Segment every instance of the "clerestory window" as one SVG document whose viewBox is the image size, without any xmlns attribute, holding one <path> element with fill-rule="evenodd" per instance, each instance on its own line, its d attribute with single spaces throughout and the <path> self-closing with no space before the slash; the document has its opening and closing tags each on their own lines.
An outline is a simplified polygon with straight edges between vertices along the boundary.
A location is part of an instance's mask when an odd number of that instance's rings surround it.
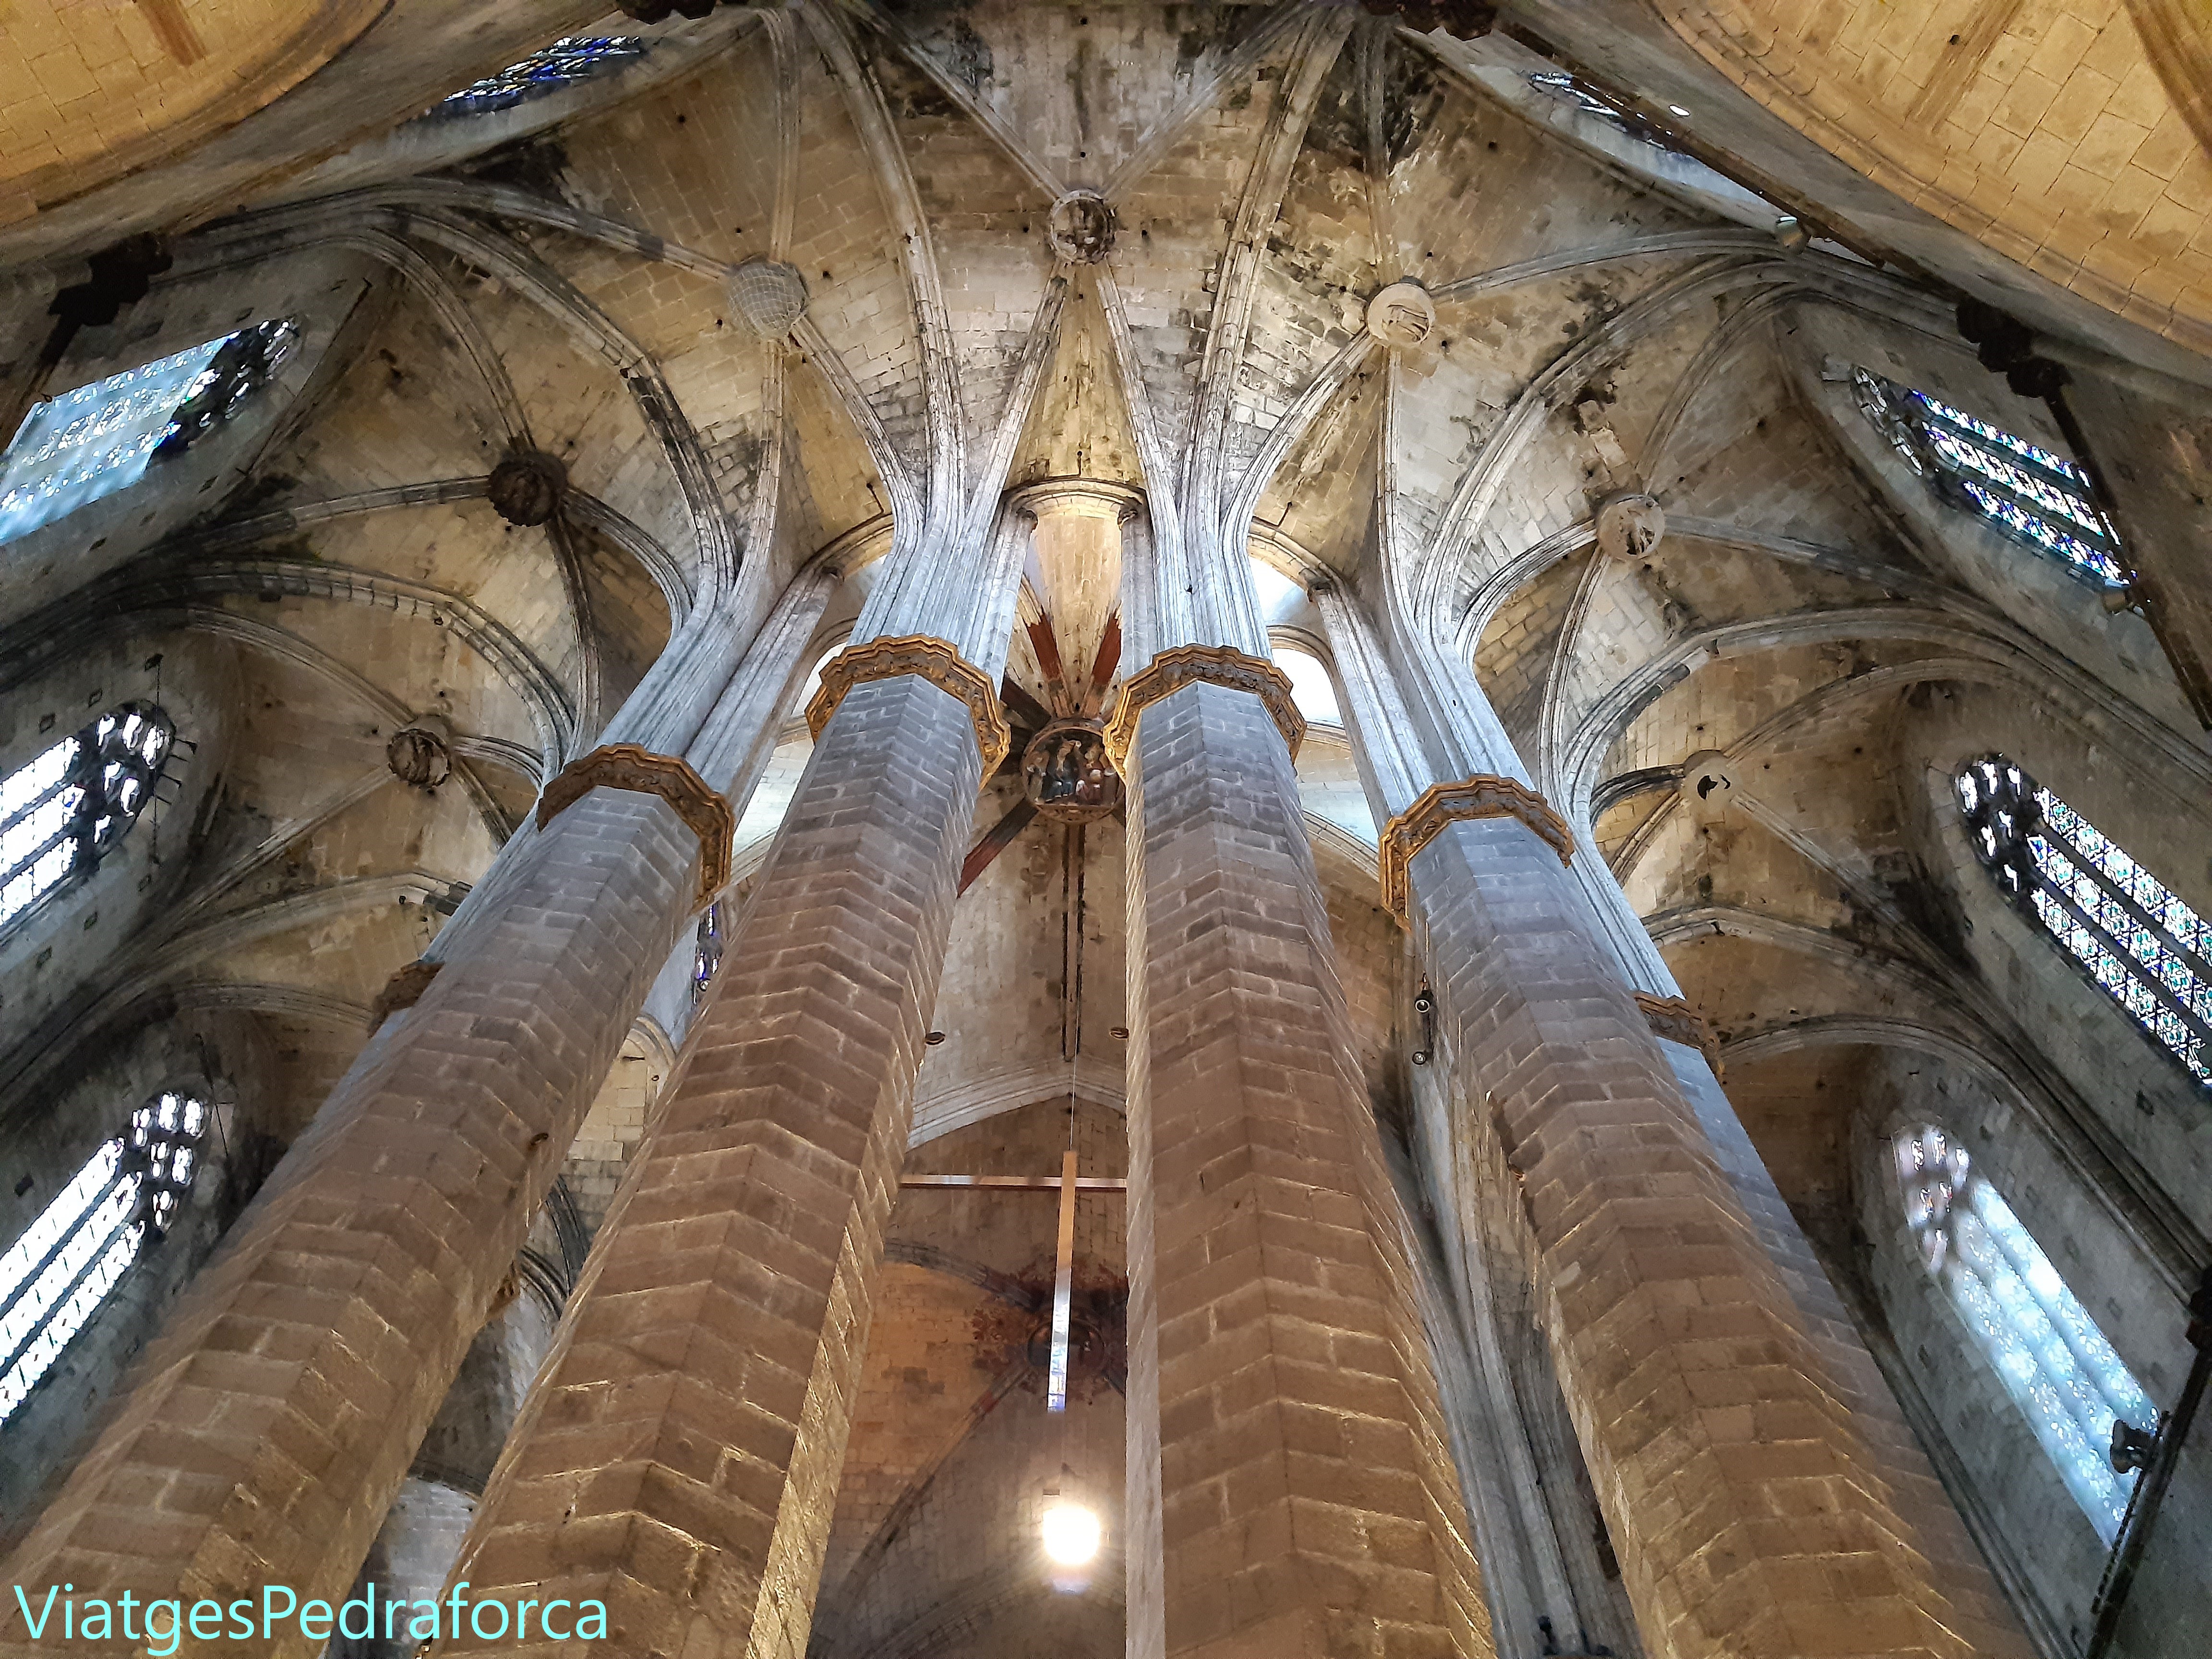
<svg viewBox="0 0 2212 1659">
<path fill-rule="evenodd" d="M 141 1255 L 148 1241 L 166 1231 L 198 1176 L 210 1110 L 204 1100 L 172 1090 L 153 1098 L 134 1114 L 127 1130 L 103 1144 L 73 1179 L 0 1259 L 0 1425 L 14 1414 Z"/>
<path fill-rule="evenodd" d="M 2147 1433 L 2158 1428 L 2157 1413 L 2136 1380 L 1993 1185 L 1973 1169 L 1969 1154 L 1938 1127 L 1924 1125 L 1899 1133 L 1893 1143 L 1907 1218 L 1929 1273 L 1936 1279 L 2075 1498 L 2107 1545 L 2118 1535 L 2135 1475 L 2116 1474 L 2110 1461 L 2116 1419 Z"/>
<path fill-rule="evenodd" d="M 432 113 L 449 115 L 477 115 L 505 109 L 566 86 L 612 70 L 644 55 L 647 43 L 640 37 L 565 37 L 495 74 L 469 85 L 443 99 Z"/>
<path fill-rule="evenodd" d="M 0 544 L 17 538 L 140 481 L 152 462 L 171 459 L 231 415 L 267 381 L 297 338 L 297 327 L 289 321 L 275 321 L 236 331 L 40 402 L 31 410 L 0 459 Z"/>
<path fill-rule="evenodd" d="M 155 705 L 133 702 L 118 706 L 76 733 L 53 744 L 0 781 L 0 930 L 28 915 L 40 902 L 94 873 L 102 855 L 128 832 L 153 794 L 173 745 L 173 728 L 167 714 Z"/>
<path fill-rule="evenodd" d="M 2077 575 L 2110 586 L 2124 585 L 2127 574 L 2118 538 L 2095 501 L 2088 476 L 2077 464 L 1918 390 L 1905 388 L 1859 367 L 1853 371 L 1854 392 L 1862 410 L 1917 475 L 1928 480 L 1948 502 L 1978 514 L 2009 537 L 2063 559 Z"/>
<path fill-rule="evenodd" d="M 2008 898 L 2045 932 L 2086 975 L 2201 1083 L 2212 1086 L 2212 925 L 2058 797 L 2002 755 L 1972 762 L 1957 774 L 1954 785 L 1975 854 Z"/>
<path fill-rule="evenodd" d="M 1563 71 L 1528 72 L 1525 78 L 1534 89 L 1602 121 L 1636 141 L 1663 150 L 1674 149 L 1668 135 L 1630 106 L 1573 73 Z"/>
</svg>

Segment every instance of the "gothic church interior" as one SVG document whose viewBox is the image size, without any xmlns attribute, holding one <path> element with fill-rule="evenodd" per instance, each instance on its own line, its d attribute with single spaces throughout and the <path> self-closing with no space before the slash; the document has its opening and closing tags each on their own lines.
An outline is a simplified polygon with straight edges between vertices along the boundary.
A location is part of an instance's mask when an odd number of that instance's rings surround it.
<svg viewBox="0 0 2212 1659">
<path fill-rule="evenodd" d="M 2195 1659 L 2212 1630 L 2212 26 L 2192 0 L 1273 0 L 1170 5 L 1084 0 L 22 0 L 0 15 L 0 1578 L 88 1596 L 440 1599 L 464 1580 L 482 1621 L 178 1638 L 195 1655 L 617 1654 L 627 1659 Z M 556 1598 L 605 1610 L 593 1638 L 507 1620 Z M 0 1655 L 51 1651 L 4 1607 Z"/>
</svg>

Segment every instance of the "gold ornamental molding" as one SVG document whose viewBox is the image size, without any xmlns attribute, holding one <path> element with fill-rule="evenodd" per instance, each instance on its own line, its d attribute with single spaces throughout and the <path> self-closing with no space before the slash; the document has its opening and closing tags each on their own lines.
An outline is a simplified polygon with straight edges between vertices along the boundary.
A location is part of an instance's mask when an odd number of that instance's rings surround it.
<svg viewBox="0 0 2212 1659">
<path fill-rule="evenodd" d="M 372 1037 L 391 1014 L 416 1006 L 439 973 L 443 963 L 419 958 L 399 968 L 390 977 L 373 1003 L 368 1026 Z"/>
<path fill-rule="evenodd" d="M 811 731 L 817 740 L 851 687 L 863 682 L 910 675 L 926 680 L 969 706 L 982 763 L 981 777 L 988 780 L 996 773 L 1011 746 L 1012 732 L 992 681 L 945 641 L 928 635 L 883 637 L 848 647 L 822 668 L 820 689 L 805 711 Z"/>
<path fill-rule="evenodd" d="M 1539 794 L 1513 779 L 1479 774 L 1462 781 L 1431 785 L 1406 811 L 1393 817 L 1380 836 L 1379 866 L 1382 905 L 1403 925 L 1410 922 L 1410 863 L 1451 821 L 1512 817 L 1552 846 L 1565 865 L 1571 862 L 1574 842 L 1567 821 Z"/>
<path fill-rule="evenodd" d="M 709 787 L 688 763 L 629 743 L 601 746 L 568 764 L 542 793 L 537 809 L 537 823 L 540 829 L 593 788 L 605 787 L 656 795 L 666 802 L 698 838 L 701 852 L 698 902 L 702 907 L 729 881 L 735 818 L 727 800 Z"/>
<path fill-rule="evenodd" d="M 1724 1069 L 1720 1055 L 1720 1040 L 1711 1026 L 1685 998 L 1662 997 L 1638 991 L 1634 998 L 1653 1034 L 1659 1038 L 1700 1048 L 1717 1079 L 1724 1081 Z"/>
<path fill-rule="evenodd" d="M 1147 708 L 1189 684 L 1201 681 L 1257 696 L 1267 707 L 1295 761 L 1308 726 L 1294 702 L 1289 678 L 1272 662 L 1224 646 L 1185 645 L 1161 651 L 1145 669 L 1125 682 L 1115 713 L 1105 726 L 1103 739 L 1109 757 L 1125 776 L 1139 719 Z"/>
</svg>

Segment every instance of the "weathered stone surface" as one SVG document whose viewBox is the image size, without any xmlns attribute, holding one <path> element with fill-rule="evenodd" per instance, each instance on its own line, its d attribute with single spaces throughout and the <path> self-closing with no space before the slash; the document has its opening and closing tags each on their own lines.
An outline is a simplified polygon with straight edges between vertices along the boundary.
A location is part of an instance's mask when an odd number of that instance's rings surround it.
<svg viewBox="0 0 2212 1659">
<path fill-rule="evenodd" d="M 1595 948 L 1553 851 L 1516 823 L 1456 821 L 1413 860 L 1416 928 L 1459 1062 L 1479 1079 L 1539 1247 L 1540 1293 L 1567 1396 L 1652 1653 L 1668 1656 L 2025 1655 L 2025 1638 L 1975 1577 L 1959 1585 L 1936 1568 L 1956 1553 L 1956 1533 L 1929 1515 L 1923 1481 L 1889 1466 L 1894 1443 L 1854 1412 L 1865 1368 L 1838 1376 L 1833 1332 L 1772 1255 L 1629 990 Z"/>
<path fill-rule="evenodd" d="M 803 1654 L 882 1255 L 882 1231 L 904 1155 L 912 1084 L 940 969 L 981 764 L 968 708 L 920 678 L 900 677 L 854 686 L 825 729 L 710 995 L 585 1272 L 549 1363 L 487 1492 L 458 1570 L 474 1597 L 602 1599 L 610 1609 L 608 1636 L 593 1651 L 623 1655 Z M 442 1652 L 553 1653 L 534 1631 L 531 1641 L 447 1643 Z"/>
<path fill-rule="evenodd" d="M 690 903 L 697 869 L 698 840 L 663 800 L 635 793 L 595 790 L 531 842 L 502 912 L 488 920 L 471 956 L 447 964 L 412 1008 L 386 1022 L 178 1307 L 95 1443 L 6 1566 L 10 1583 L 76 1584 L 78 1593 L 258 1598 L 264 1583 L 341 1600 L 475 1334 Z M 287 1659 L 319 1650 L 295 1628 L 267 1650 Z M 31 1651 L 11 1627 L 0 1652 Z M 86 1651 L 131 1651 L 119 1638 Z"/>
<path fill-rule="evenodd" d="M 1130 884 L 1132 1266 L 1130 1459 L 1131 1653 L 1182 1655 L 1489 1655 L 1491 1632 L 1414 1299 L 1403 1217 L 1380 1160 L 1286 746 L 1256 696 L 1197 682 L 1148 709 L 1133 746 Z"/>
</svg>

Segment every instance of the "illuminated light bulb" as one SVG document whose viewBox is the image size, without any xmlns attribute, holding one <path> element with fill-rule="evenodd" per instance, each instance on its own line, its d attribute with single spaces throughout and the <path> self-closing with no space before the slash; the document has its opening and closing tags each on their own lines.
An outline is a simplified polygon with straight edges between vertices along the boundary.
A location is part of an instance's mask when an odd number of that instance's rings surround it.
<svg viewBox="0 0 2212 1659">
<path fill-rule="evenodd" d="M 1055 1565 L 1068 1567 L 1085 1566 L 1095 1559 L 1102 1546 L 1103 1530 L 1099 1517 L 1091 1510 L 1066 1499 L 1049 1499 L 1042 1516 L 1042 1535 L 1045 1554 Z"/>
</svg>

